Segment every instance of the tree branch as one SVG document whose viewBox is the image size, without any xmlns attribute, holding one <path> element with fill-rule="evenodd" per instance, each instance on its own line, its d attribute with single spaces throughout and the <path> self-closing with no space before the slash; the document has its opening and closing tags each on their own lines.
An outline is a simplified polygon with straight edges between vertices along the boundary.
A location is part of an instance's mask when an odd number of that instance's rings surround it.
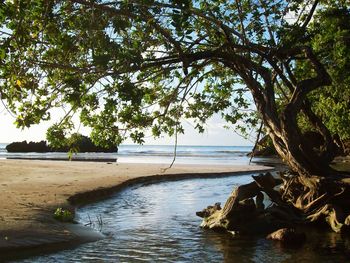
<svg viewBox="0 0 350 263">
<path fill-rule="evenodd" d="M 324 67 L 321 63 L 313 53 L 311 47 L 304 47 L 305 55 L 313 65 L 317 75 L 315 77 L 306 79 L 298 82 L 295 90 L 291 98 L 290 103 L 296 110 L 300 109 L 302 101 L 303 101 L 308 93 L 322 86 L 331 85 L 331 79 L 328 73 Z"/>
<path fill-rule="evenodd" d="M 315 0 L 315 1 L 306 19 L 301 27 L 304 31 L 311 20 L 318 4 L 319 2 L 319 0 Z"/>
</svg>

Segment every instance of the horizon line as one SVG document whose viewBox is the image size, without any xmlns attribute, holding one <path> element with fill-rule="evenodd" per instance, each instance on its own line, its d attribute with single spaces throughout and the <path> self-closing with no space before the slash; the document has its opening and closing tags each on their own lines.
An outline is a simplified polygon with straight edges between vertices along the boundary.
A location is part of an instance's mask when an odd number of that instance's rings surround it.
<svg viewBox="0 0 350 263">
<path fill-rule="evenodd" d="M 190 146 L 207 147 L 213 146 L 220 147 L 254 147 L 254 145 L 216 145 L 210 144 L 212 145 L 194 144 L 178 144 L 177 146 Z M 116 146 L 175 146 L 174 144 L 134 144 L 128 143 L 126 144 L 121 144 Z M 0 142 L 0 144 L 10 144 L 15 142 Z M 25 141 L 30 142 L 36 142 L 34 141 L 30 141 L 24 140 L 22 141 L 15 141 L 17 142 L 21 142 Z M 47 140 L 42 140 L 45 141 Z"/>
</svg>

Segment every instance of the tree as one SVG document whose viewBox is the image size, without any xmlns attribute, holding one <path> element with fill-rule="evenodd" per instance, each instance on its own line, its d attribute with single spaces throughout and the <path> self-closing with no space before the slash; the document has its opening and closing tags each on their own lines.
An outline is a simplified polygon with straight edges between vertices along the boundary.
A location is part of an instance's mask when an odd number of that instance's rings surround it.
<svg viewBox="0 0 350 263">
<path fill-rule="evenodd" d="M 316 90 L 308 95 L 312 109 L 322 120 L 322 121 L 329 130 L 332 136 L 340 147 L 340 153 L 346 151 L 344 142 L 350 139 L 350 132 L 348 128 L 350 124 L 350 108 L 349 77 L 346 69 L 350 67 L 350 47 L 349 43 L 350 27 L 348 22 L 350 18 L 349 10 L 330 7 L 324 10 L 320 10 L 314 17 L 308 28 L 308 43 L 313 49 L 331 77 L 332 84 L 321 89 Z M 307 139 L 315 144 L 322 142 L 322 138 L 315 133 L 315 129 L 310 123 L 304 114 L 299 114 L 298 124 Z M 298 76 L 309 77 L 312 72 L 312 65 L 306 61 L 297 61 L 295 71 Z M 288 88 L 284 87 L 280 92 L 282 96 L 278 98 L 277 104 L 285 105 L 288 101 Z M 270 146 L 265 142 L 266 147 Z M 264 142 L 268 138 L 265 137 Z"/>
<path fill-rule="evenodd" d="M 333 170 L 329 165 L 336 151 L 330 131 L 314 110 L 308 97 L 311 93 L 316 94 L 333 82 L 319 51 L 310 41 L 313 36 L 309 25 L 317 12 L 331 8 L 348 13 L 349 7 L 346 1 L 286 1 L 246 0 L 234 1 L 171 0 L 167 1 L 141 0 L 97 1 L 74 0 L 70 1 L 7 1 L 2 4 L 0 17 L 2 25 L 1 48 L 1 98 L 7 101 L 9 108 L 18 114 L 17 124 L 21 127 L 49 118 L 49 109 L 64 104 L 71 105 L 67 115 L 50 131 L 57 136 L 63 136 L 66 129 L 71 128 L 70 116 L 77 111 L 84 125 L 93 127 L 91 137 L 101 145 L 121 143 L 121 135 L 126 134 L 141 143 L 146 128 L 151 128 L 155 137 L 165 132 L 171 135 L 182 130 L 180 117 L 193 118 L 198 122 L 196 128 L 202 131 L 207 118 L 220 111 L 227 121 L 236 124 L 242 117 L 254 124 L 256 119 L 251 116 L 246 94 L 250 92 L 257 110 L 278 153 L 298 175 L 298 183 L 305 187 L 302 203 L 311 203 L 319 198 L 323 193 L 313 177 L 334 179 L 339 173 Z M 323 137 L 322 146 L 316 148 L 307 141 L 297 121 L 302 112 L 311 126 Z M 299 74 L 300 63 L 308 66 L 308 74 Z"/>
<path fill-rule="evenodd" d="M 350 67 L 350 44 L 349 40 L 350 30 L 350 26 L 348 22 L 350 18 L 349 9 L 329 8 L 328 9 L 318 12 L 310 26 L 309 30 L 310 38 L 310 44 L 319 56 L 322 63 L 326 68 L 332 79 L 332 85 L 310 94 L 309 98 L 312 103 L 312 107 L 317 115 L 321 117 L 322 120 L 333 135 L 338 135 L 342 141 L 350 139 L 350 132 L 348 128 L 350 124 L 350 90 L 349 92 L 350 79 L 346 69 Z M 299 74 L 308 74 L 309 70 L 305 63 L 300 65 Z"/>
</svg>

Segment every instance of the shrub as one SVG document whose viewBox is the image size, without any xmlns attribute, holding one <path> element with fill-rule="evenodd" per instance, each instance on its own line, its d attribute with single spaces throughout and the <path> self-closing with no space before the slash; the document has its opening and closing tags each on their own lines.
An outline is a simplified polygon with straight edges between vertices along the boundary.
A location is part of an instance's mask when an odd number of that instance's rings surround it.
<svg viewBox="0 0 350 263">
<path fill-rule="evenodd" d="M 74 222 L 74 217 L 73 213 L 68 210 L 66 210 L 62 208 L 57 208 L 55 212 L 54 213 L 54 218 L 59 221 L 64 222 Z"/>
</svg>

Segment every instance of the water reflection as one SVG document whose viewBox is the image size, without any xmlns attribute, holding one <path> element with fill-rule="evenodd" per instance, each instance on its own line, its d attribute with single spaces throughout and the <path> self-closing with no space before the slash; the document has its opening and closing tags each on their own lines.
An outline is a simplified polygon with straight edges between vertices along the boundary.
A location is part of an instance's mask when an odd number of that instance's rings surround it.
<svg viewBox="0 0 350 263">
<path fill-rule="evenodd" d="M 348 242 L 335 233 L 323 234 L 307 229 L 307 243 L 300 249 L 288 249 L 261 237 L 243 237 L 203 230 L 199 226 L 201 219 L 195 216 L 195 212 L 201 210 L 205 207 L 219 201 L 224 202 L 234 186 L 250 181 L 251 177 L 247 175 L 212 179 L 198 179 L 146 185 L 131 188 L 121 192 L 111 199 L 85 207 L 79 210 L 80 223 L 87 224 L 91 220 L 98 227 L 98 217 L 103 220 L 102 231 L 106 238 L 94 243 L 85 244 L 73 250 L 67 250 L 54 254 L 26 260 L 23 262 L 141 262 L 145 261 L 158 262 L 297 262 L 346 262 L 347 258 L 345 251 L 349 246 Z"/>
</svg>

